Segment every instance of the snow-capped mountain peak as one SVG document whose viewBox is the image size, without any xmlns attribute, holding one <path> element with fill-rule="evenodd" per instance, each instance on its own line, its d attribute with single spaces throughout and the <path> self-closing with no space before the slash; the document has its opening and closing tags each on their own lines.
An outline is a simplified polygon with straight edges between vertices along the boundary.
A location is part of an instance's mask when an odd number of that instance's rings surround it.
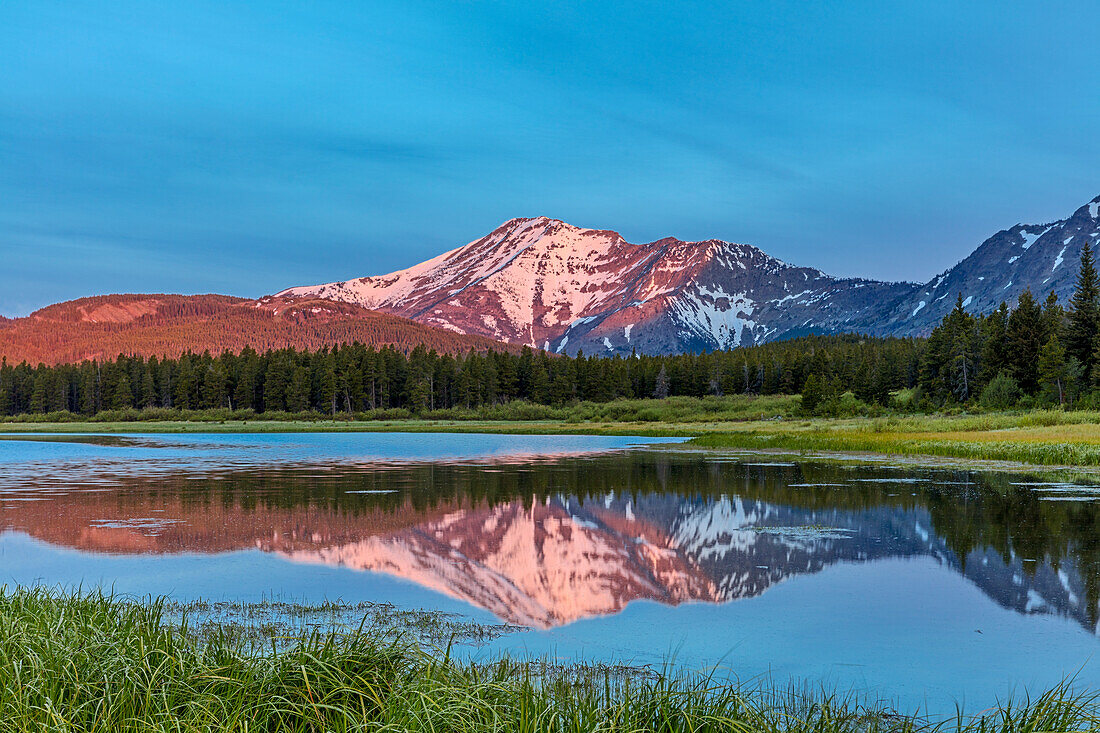
<svg viewBox="0 0 1100 733">
<path fill-rule="evenodd" d="M 283 291 L 282 297 L 317 297 L 339 300 L 408 317 L 432 325 L 559 352 L 596 351 L 603 353 L 655 352 L 723 348 L 758 342 L 797 330 L 836 330 L 842 323 L 884 299 L 897 299 L 907 290 L 896 284 L 832 278 L 815 269 L 797 267 L 770 256 L 750 245 L 714 239 L 690 242 L 668 237 L 644 244 L 631 244 L 614 231 L 580 228 L 556 219 L 540 217 L 511 219 L 482 238 L 410 268 L 390 274 Z"/>
<path fill-rule="evenodd" d="M 1083 243 L 1100 244 L 1100 195 L 1061 220 L 1043 224 L 1018 224 L 994 234 L 965 259 L 924 284 L 832 277 L 816 269 L 791 265 L 747 244 L 718 240 L 684 241 L 671 237 L 634 245 L 614 231 L 582 228 L 548 217 L 510 219 L 482 238 L 402 271 L 324 285 L 292 288 L 279 295 L 291 298 L 329 298 L 399 315 L 433 326 L 563 353 L 658 353 L 729 348 L 810 333 L 854 332 L 887 335 L 925 335 L 952 309 L 959 294 L 970 312 L 991 312 L 1003 301 L 1013 304 L 1026 288 L 1040 298 L 1053 289 L 1064 303 L 1072 291 Z"/>
</svg>

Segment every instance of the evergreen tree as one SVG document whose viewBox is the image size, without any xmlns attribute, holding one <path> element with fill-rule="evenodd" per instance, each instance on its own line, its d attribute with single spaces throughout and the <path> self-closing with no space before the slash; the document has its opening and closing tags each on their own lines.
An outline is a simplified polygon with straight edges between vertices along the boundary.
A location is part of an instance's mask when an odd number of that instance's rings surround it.
<svg viewBox="0 0 1100 733">
<path fill-rule="evenodd" d="M 222 363 L 214 362 L 207 367 L 203 378 L 202 391 L 202 407 L 206 409 L 226 407 L 228 400 L 228 392 L 227 387 L 228 377 Z"/>
<path fill-rule="evenodd" d="M 290 379 L 286 389 L 286 410 L 293 412 L 302 412 L 310 409 L 310 382 L 309 371 L 303 364 L 292 367 Z"/>
<path fill-rule="evenodd" d="M 1091 370 L 1095 363 L 1094 354 L 1097 344 L 1097 335 L 1100 331 L 1100 279 L 1097 275 L 1092 249 L 1087 241 L 1081 246 L 1081 264 L 1077 271 L 1077 281 L 1069 300 L 1069 322 L 1066 327 L 1066 353 L 1079 361 L 1085 370 Z"/>
<path fill-rule="evenodd" d="M 233 391 L 233 406 L 239 409 L 257 409 L 255 402 L 257 371 L 255 352 L 249 353 L 250 349 L 245 350 L 238 361 L 238 369 L 237 376 Z"/>
<path fill-rule="evenodd" d="M 806 379 L 802 389 L 800 406 L 802 411 L 807 414 L 813 414 L 823 399 L 822 379 L 815 373 L 811 373 Z"/>
<path fill-rule="evenodd" d="M 984 385 L 989 383 L 1008 367 L 1007 342 L 1007 329 L 1009 314 L 1007 304 L 1002 302 L 999 307 L 983 319 L 980 326 L 980 337 L 981 345 L 979 357 L 980 366 L 979 371 L 979 381 Z"/>
<path fill-rule="evenodd" d="M 531 365 L 530 380 L 527 397 L 532 402 L 543 404 L 549 401 L 550 389 L 550 382 L 549 371 L 542 359 L 538 359 Z"/>
<path fill-rule="evenodd" d="M 80 412 L 86 415 L 93 415 L 99 411 L 99 365 L 95 362 L 85 362 L 81 365 L 80 384 L 80 396 L 78 404 Z"/>
<path fill-rule="evenodd" d="M 38 369 L 33 382 L 33 389 L 29 408 L 31 413 L 45 413 L 48 409 L 48 405 L 50 382 L 50 373 L 45 369 Z"/>
<path fill-rule="evenodd" d="M 655 388 L 653 394 L 654 398 L 660 399 L 664 399 L 668 397 L 670 393 L 670 383 L 665 365 L 662 363 L 661 367 L 656 379 Z"/>
<path fill-rule="evenodd" d="M 1017 307 L 1010 315 L 1006 337 L 1009 360 L 1010 372 L 1025 393 L 1034 394 L 1038 388 L 1038 374 L 1037 365 L 1039 352 L 1044 343 L 1043 332 L 1042 312 L 1028 289 L 1020 296 Z"/>
<path fill-rule="evenodd" d="M 179 359 L 172 396 L 174 406 L 180 409 L 190 409 L 194 406 L 192 402 L 192 392 L 194 376 L 192 365 L 192 359 L 190 354 L 184 354 Z"/>
<path fill-rule="evenodd" d="M 424 348 L 419 346 L 410 354 L 405 389 L 405 396 L 407 407 L 415 413 L 420 413 L 428 409 L 432 391 L 430 381 L 432 371 L 428 362 L 428 354 Z"/>
<path fill-rule="evenodd" d="M 125 370 L 115 367 L 112 384 L 108 397 L 107 407 L 110 409 L 124 409 L 133 407 L 132 400 L 132 391 L 128 373 Z"/>
<path fill-rule="evenodd" d="M 955 307 L 933 331 L 929 338 L 922 368 L 922 383 L 936 400 L 942 402 L 953 400 L 964 402 L 976 393 L 977 387 L 979 344 L 979 324 L 976 318 L 964 310 L 960 293 L 957 299 Z M 858 385 L 867 382 L 866 378 L 857 372 L 854 379 L 844 381 Z"/>
<path fill-rule="evenodd" d="M 1062 341 L 1065 323 L 1065 315 L 1064 310 L 1058 303 L 1058 295 L 1052 290 L 1048 295 L 1043 307 L 1042 315 L 1044 342 L 1052 338 Z"/>
<path fill-rule="evenodd" d="M 140 371 L 140 379 L 141 379 L 139 391 L 140 399 L 138 406 L 144 408 L 150 408 L 156 405 L 156 390 L 153 372 L 156 365 L 155 357 L 148 362 L 142 365 Z"/>
<path fill-rule="evenodd" d="M 1056 402 L 1060 405 L 1065 403 L 1065 394 L 1069 372 L 1066 357 L 1066 351 L 1057 338 L 1052 336 L 1040 350 L 1038 365 L 1038 373 L 1043 396 L 1047 402 Z"/>
</svg>

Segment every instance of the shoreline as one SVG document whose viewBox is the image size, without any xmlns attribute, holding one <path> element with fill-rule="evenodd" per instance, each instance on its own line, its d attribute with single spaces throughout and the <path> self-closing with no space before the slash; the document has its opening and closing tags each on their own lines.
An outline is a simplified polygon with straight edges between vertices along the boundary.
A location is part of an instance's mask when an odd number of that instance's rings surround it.
<svg viewBox="0 0 1100 733">
<path fill-rule="evenodd" d="M 736 452 L 850 462 L 895 462 L 909 466 L 962 468 L 997 471 L 1076 472 L 1091 476 L 1100 474 L 1100 425 L 1097 413 L 1035 413 L 949 417 L 921 416 L 801 420 L 797 418 L 735 421 L 677 422 L 523 420 L 386 420 L 382 421 L 232 420 L 185 420 L 45 422 L 0 422 L 0 440 L 16 440 L 23 436 L 145 434 L 434 433 L 525 435 L 583 435 L 686 439 L 683 443 L 669 444 L 668 449 L 714 452 Z"/>
</svg>

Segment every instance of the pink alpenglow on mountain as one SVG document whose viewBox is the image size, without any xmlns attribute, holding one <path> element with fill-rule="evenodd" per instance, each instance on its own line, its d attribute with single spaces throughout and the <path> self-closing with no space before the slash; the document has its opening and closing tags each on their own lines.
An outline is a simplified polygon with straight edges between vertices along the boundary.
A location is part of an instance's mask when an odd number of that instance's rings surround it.
<svg viewBox="0 0 1100 733">
<path fill-rule="evenodd" d="M 483 238 L 400 272 L 316 286 L 291 288 L 278 294 L 284 297 L 316 297 L 344 301 L 409 318 L 426 324 L 560 353 L 663 353 L 731 348 L 804 333 L 843 331 L 846 323 L 866 317 L 885 300 L 894 301 L 911 291 L 913 285 L 831 277 L 816 269 L 793 266 L 771 257 L 753 246 L 714 240 L 688 243 L 671 237 L 644 244 L 630 244 L 613 231 L 578 228 L 555 219 L 511 219 Z"/>
</svg>

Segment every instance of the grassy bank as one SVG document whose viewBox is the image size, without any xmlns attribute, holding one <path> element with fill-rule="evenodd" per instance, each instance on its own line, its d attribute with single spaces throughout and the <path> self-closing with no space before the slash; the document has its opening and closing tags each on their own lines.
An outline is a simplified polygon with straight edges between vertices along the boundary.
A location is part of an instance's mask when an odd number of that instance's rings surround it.
<svg viewBox="0 0 1100 733">
<path fill-rule="evenodd" d="M 692 440 L 693 445 L 714 448 L 773 449 L 821 452 L 869 452 L 900 455 L 921 455 L 1012 462 L 1044 466 L 1100 466 L 1100 412 L 1031 411 L 1022 413 L 943 417 L 933 416 L 891 417 L 857 420 L 819 420 L 759 422 L 725 426 L 722 431 L 708 431 Z"/>
<path fill-rule="evenodd" d="M 67 596 L 41 591 L 0 591 L 0 719 L 4 731 L 450 731 L 782 731 L 853 732 L 918 731 L 1062 731 L 1095 729 L 1100 722 L 1097 696 L 1060 689 L 1020 706 L 985 712 L 981 717 L 935 725 L 846 699 L 805 697 L 789 693 L 748 693 L 705 676 L 629 676 L 605 670 L 579 670 L 502 660 L 488 665 L 463 664 L 366 628 L 348 633 L 313 634 L 281 648 L 259 645 L 232 632 L 196 634 L 167 620 L 163 603 L 130 603 L 97 596 Z"/>
<path fill-rule="evenodd" d="M 0 421 L 0 433 L 177 433 L 200 432 L 228 433 L 275 432 L 480 432 L 522 434 L 596 434 L 694 438 L 692 445 L 704 448 L 773 449 L 835 453 L 864 452 L 1002 461 L 1043 466 L 1100 466 L 1100 412 L 1043 410 L 965 415 L 893 415 L 806 419 L 798 414 L 798 397 L 786 396 L 742 396 L 629 400 L 555 407 L 517 403 L 463 411 L 435 411 L 418 417 L 381 411 L 331 419 L 314 413 L 288 414 L 221 410 L 192 412 L 157 410 L 101 413 L 92 419 L 65 414 Z"/>
</svg>

